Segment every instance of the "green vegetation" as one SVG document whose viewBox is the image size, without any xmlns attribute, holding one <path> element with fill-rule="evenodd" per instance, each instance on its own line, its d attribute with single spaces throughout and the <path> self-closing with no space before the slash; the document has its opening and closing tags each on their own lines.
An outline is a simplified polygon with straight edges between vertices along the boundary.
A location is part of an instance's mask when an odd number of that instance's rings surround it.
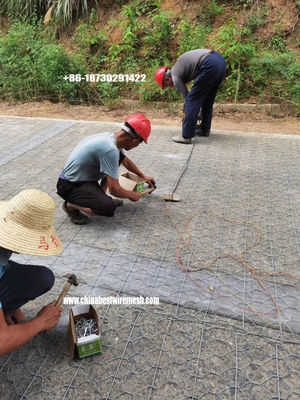
<svg viewBox="0 0 300 400">
<path fill-rule="evenodd" d="M 242 72 L 247 70 L 247 62 L 255 56 L 256 52 L 254 44 L 248 42 L 250 32 L 249 28 L 238 29 L 236 22 L 233 18 L 228 24 L 221 27 L 218 31 L 215 38 L 212 42 L 214 46 L 225 58 L 228 64 L 228 68 L 232 78 L 236 77 L 235 89 L 228 85 L 227 88 L 227 96 L 230 97 L 234 94 L 234 101 L 236 104 L 238 97 L 240 88 Z"/>
<path fill-rule="evenodd" d="M 249 66 L 249 77 L 253 87 L 251 88 L 252 92 L 258 95 L 265 94 L 270 98 L 276 100 L 288 100 L 296 103 L 300 98 L 300 65 L 297 61 L 295 55 L 292 51 L 285 53 L 269 51 L 262 53 L 261 57 L 252 59 Z"/>
<path fill-rule="evenodd" d="M 206 43 L 208 35 L 211 31 L 210 26 L 201 25 L 193 26 L 189 23 L 187 19 L 183 19 L 180 24 L 178 28 L 181 34 L 179 45 L 179 49 L 178 54 L 182 54 L 187 51 L 204 47 Z"/>
<path fill-rule="evenodd" d="M 52 19 L 58 25 L 65 28 L 71 25 L 73 21 L 82 16 L 87 16 L 90 10 L 90 7 L 98 8 L 99 0 L 88 1 L 86 0 L 54 0 L 50 1 L 40 0 L 0 0 L 0 13 L 10 18 L 19 18 L 22 14 L 30 17 L 34 14 L 40 19 L 44 20 L 44 19 L 48 20 Z"/>
<path fill-rule="evenodd" d="M 224 5 L 218 5 L 217 0 L 211 0 L 207 8 L 204 13 L 204 18 L 212 21 L 214 18 L 215 17 L 221 14 L 224 10 Z"/>
<path fill-rule="evenodd" d="M 168 16 L 165 12 L 160 12 L 152 16 L 150 21 L 150 25 L 145 25 L 146 31 L 146 35 L 144 39 L 145 46 L 146 50 L 145 55 L 153 59 L 154 58 L 158 61 L 162 62 L 170 56 L 170 48 L 172 43 L 173 33 L 172 25 L 171 21 Z"/>
<path fill-rule="evenodd" d="M 106 51 L 107 53 L 107 35 L 105 31 L 98 31 L 96 28 L 96 14 L 94 9 L 92 9 L 89 19 L 88 23 L 82 22 L 77 26 L 73 40 L 78 49 L 77 53 L 82 57 L 82 62 L 87 64 L 92 70 L 98 70 L 107 60 Z"/>
<path fill-rule="evenodd" d="M 63 76 L 75 72 L 85 74 L 87 70 L 80 62 L 77 56 L 69 56 L 61 45 L 51 43 L 44 35 L 40 25 L 34 26 L 26 22 L 18 22 L 13 24 L 7 34 L 0 38 L 0 89 L 2 100 L 11 100 L 31 101 L 42 98 L 48 98 L 52 100 L 75 101 L 78 99 L 87 100 L 90 88 L 82 83 L 72 83 L 63 79 Z"/>
<path fill-rule="evenodd" d="M 0 12 L 9 19 L 9 27 L 0 33 L 0 87 L 2 100 L 17 101 L 29 101 L 46 98 L 56 101 L 99 103 L 114 106 L 124 98 L 139 99 L 143 101 L 176 101 L 181 99 L 176 90 L 169 89 L 162 91 L 153 79 L 157 68 L 163 65 L 172 66 L 182 53 L 197 48 L 212 48 L 219 51 L 226 59 L 228 66 L 227 74 L 218 94 L 218 101 L 243 101 L 254 96 L 261 101 L 285 101 L 291 104 L 299 104 L 300 92 L 299 81 L 300 73 L 296 55 L 284 30 L 277 29 L 267 37 L 258 34 L 269 22 L 269 9 L 266 4 L 249 0 L 234 0 L 224 3 L 218 0 L 204 0 L 200 8 L 195 4 L 194 12 L 168 12 L 162 8 L 160 0 L 120 0 L 111 7 L 120 9 L 111 19 L 103 23 L 99 9 L 101 2 L 96 0 L 89 2 L 85 0 L 55 0 L 47 2 L 39 0 L 0 0 Z M 64 76 L 90 74 L 146 74 L 145 82 L 128 82 L 74 81 L 65 80 Z M 28 16 L 20 21 L 19 14 Z M 189 7 L 189 2 L 184 2 L 184 7 Z M 297 1 L 295 9 L 300 7 Z"/>
<path fill-rule="evenodd" d="M 1 14 L 7 17 L 12 18 L 17 18 L 21 15 L 31 16 L 35 13 L 38 17 L 42 17 L 45 14 L 47 10 L 46 6 L 46 2 L 42 0 L 0 0 L 0 10 Z"/>
</svg>

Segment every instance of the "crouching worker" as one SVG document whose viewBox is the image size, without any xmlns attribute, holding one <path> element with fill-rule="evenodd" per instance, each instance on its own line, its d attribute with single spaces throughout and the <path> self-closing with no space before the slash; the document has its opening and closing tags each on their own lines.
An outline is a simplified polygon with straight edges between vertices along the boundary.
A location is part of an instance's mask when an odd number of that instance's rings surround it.
<svg viewBox="0 0 300 400">
<path fill-rule="evenodd" d="M 132 161 L 124 154 L 123 150 L 130 150 L 136 147 L 143 142 L 147 143 L 148 138 L 151 130 L 150 122 L 143 114 L 136 114 L 127 118 L 120 131 L 97 134 L 87 137 L 78 144 L 69 157 L 66 163 L 57 183 L 57 194 L 64 199 L 63 209 L 68 215 L 74 224 L 83 225 L 89 222 L 88 217 L 81 212 L 94 216 L 102 216 L 113 217 L 116 207 L 123 203 L 118 198 L 126 198 L 134 202 L 140 201 L 141 193 L 126 190 L 119 185 L 119 165 L 121 164 L 129 171 L 141 177 L 152 186 L 156 184 L 154 178 L 144 175 Z M 110 194 L 117 198 L 113 199 L 105 193 L 108 188 Z M 101 180 L 100 184 L 97 182 Z"/>
<path fill-rule="evenodd" d="M 57 325 L 62 309 L 53 303 L 47 305 L 41 309 L 35 318 L 23 324 L 23 314 L 20 308 L 27 302 L 36 298 L 50 290 L 54 283 L 54 276 L 51 270 L 43 266 L 31 265 L 25 265 L 9 260 L 12 252 L 40 256 L 51 256 L 61 253 L 63 249 L 60 241 L 53 227 L 53 220 L 55 208 L 55 202 L 45 193 L 35 189 L 28 189 L 21 192 L 7 202 L 0 202 L 0 355 L 12 351 L 23 345 L 30 339 L 42 331 L 51 329 Z"/>
</svg>

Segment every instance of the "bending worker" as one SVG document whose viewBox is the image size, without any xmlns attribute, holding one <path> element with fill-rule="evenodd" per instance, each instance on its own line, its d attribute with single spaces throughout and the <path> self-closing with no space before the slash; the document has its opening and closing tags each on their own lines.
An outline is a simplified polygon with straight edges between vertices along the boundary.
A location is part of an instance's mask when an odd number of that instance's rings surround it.
<svg viewBox="0 0 300 400">
<path fill-rule="evenodd" d="M 65 201 L 62 207 L 74 224 L 84 225 L 89 222 L 88 217 L 81 212 L 94 216 L 104 216 L 113 217 L 116 207 L 122 203 L 119 199 L 113 199 L 105 193 L 108 188 L 110 194 L 118 198 L 126 198 L 135 202 L 139 201 L 141 197 L 140 193 L 126 190 L 119 185 L 119 165 L 121 164 L 129 171 L 143 178 L 151 186 L 155 185 L 154 178 L 144 175 L 132 161 L 124 154 L 123 149 L 128 151 L 136 147 L 142 142 L 146 143 L 151 131 L 150 121 L 143 114 L 136 114 L 127 118 L 122 126 L 120 131 L 97 134 L 87 137 L 78 144 L 69 157 L 66 163 L 57 183 L 57 192 Z M 97 182 L 101 180 L 100 184 Z"/>
<path fill-rule="evenodd" d="M 164 89 L 167 87 L 175 87 L 185 101 L 184 108 L 185 116 L 182 126 L 182 136 L 173 138 L 173 142 L 190 144 L 195 135 L 198 113 L 202 110 L 201 136 L 209 136 L 211 127 L 213 105 L 217 92 L 219 86 L 226 72 L 226 60 L 218 53 L 208 49 L 195 49 L 182 54 L 170 71 L 168 67 L 162 67 L 157 70 L 155 76 L 156 82 Z M 189 93 L 185 85 L 194 79 L 194 83 Z"/>
<path fill-rule="evenodd" d="M 31 265 L 24 265 L 10 260 L 11 252 L 40 256 L 51 256 L 61 253 L 63 248 L 52 226 L 55 208 L 55 203 L 47 194 L 35 189 L 28 189 L 21 192 L 7 202 L 0 202 L 0 355 L 14 350 L 25 344 L 31 338 L 41 332 L 52 328 L 57 325 L 62 309 L 53 303 L 47 305 L 39 311 L 37 317 L 23 324 L 24 317 L 20 307 L 50 290 L 54 283 L 54 276 L 51 270 L 43 266 Z"/>
</svg>

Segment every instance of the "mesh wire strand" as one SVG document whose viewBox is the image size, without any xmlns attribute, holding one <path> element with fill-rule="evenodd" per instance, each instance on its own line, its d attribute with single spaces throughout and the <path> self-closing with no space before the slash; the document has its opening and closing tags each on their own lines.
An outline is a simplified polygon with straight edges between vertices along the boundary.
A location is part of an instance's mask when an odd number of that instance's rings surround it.
<svg viewBox="0 0 300 400">
<path fill-rule="evenodd" d="M 179 237 L 164 210 L 161 196 L 175 187 L 177 178 L 189 163 L 175 191 L 182 197 L 182 203 L 168 203 L 170 214 L 183 232 L 186 218 L 196 211 L 212 210 L 225 217 L 253 223 L 259 226 L 261 238 L 259 245 L 245 253 L 245 262 L 270 273 L 284 271 L 296 276 L 299 265 L 299 209 L 295 200 L 299 194 L 299 138 L 294 136 L 218 133 L 197 142 L 190 157 L 190 147 L 171 143 L 174 128 L 157 128 L 153 130 L 151 145 L 134 150 L 130 156 L 142 170 L 154 176 L 159 183 L 157 191 L 137 204 L 127 203 L 117 211 L 114 219 L 99 218 L 86 227 L 73 226 L 61 209 L 61 204 L 54 191 L 59 166 L 63 165 L 74 144 L 86 135 L 112 129 L 110 125 L 76 123 L 21 153 L 22 141 L 27 143 L 31 129 L 38 135 L 52 127 L 53 122 L 8 118 L 5 125 L 9 133 L 4 141 L 6 148 L 18 152 L 1 167 L 2 200 L 9 199 L 23 187 L 34 186 L 53 195 L 57 203 L 56 228 L 64 243 L 65 251 L 61 256 L 39 259 L 18 255 L 15 260 L 49 266 L 55 272 L 56 282 L 52 291 L 25 306 L 26 317 L 30 318 L 46 303 L 56 298 L 63 284 L 62 274 L 72 271 L 82 278 L 80 286 L 72 289 L 72 295 L 139 295 L 160 297 L 160 306 L 95 306 L 101 319 L 102 354 L 81 360 L 70 360 L 66 335 L 67 314 L 63 316 L 57 328 L 34 338 L 22 348 L 0 358 L 0 399 L 213 399 L 296 399 L 300 398 L 299 323 L 299 282 L 286 276 L 265 276 L 264 283 L 280 306 L 283 320 L 279 327 L 270 327 L 256 314 L 247 310 L 243 298 L 261 313 L 274 313 L 274 304 L 249 273 L 236 260 L 220 259 L 214 266 L 214 271 L 198 271 L 192 277 L 203 289 L 193 283 L 188 275 L 179 268 L 176 256 Z M 196 267 L 223 252 L 237 254 L 257 237 L 253 227 L 230 224 L 220 218 L 199 213 L 190 223 L 191 245 L 180 253 L 186 268 Z M 209 290 L 210 286 L 225 298 L 219 298 Z M 268 317 L 278 325 L 278 315 Z"/>
</svg>

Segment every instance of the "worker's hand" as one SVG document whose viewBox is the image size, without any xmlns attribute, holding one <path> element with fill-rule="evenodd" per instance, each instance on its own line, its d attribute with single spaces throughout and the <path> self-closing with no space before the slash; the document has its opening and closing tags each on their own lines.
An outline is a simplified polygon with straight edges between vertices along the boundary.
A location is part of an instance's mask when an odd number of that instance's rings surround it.
<svg viewBox="0 0 300 400">
<path fill-rule="evenodd" d="M 17 310 L 7 313 L 4 314 L 7 325 L 12 325 L 22 323 L 24 320 L 24 315 L 21 309 L 17 309 Z"/>
<path fill-rule="evenodd" d="M 134 202 L 135 202 L 139 201 L 141 197 L 141 193 L 137 192 L 131 192 L 129 199 Z"/>
<path fill-rule="evenodd" d="M 144 176 L 145 181 L 151 186 L 155 186 L 156 184 L 156 182 L 153 177 Z"/>
<path fill-rule="evenodd" d="M 57 324 L 59 320 L 60 315 L 63 309 L 59 306 L 58 308 L 55 304 L 55 302 L 53 302 L 45 306 L 38 312 L 37 317 L 41 325 L 42 331 L 44 330 L 48 330 L 54 328 Z"/>
</svg>

